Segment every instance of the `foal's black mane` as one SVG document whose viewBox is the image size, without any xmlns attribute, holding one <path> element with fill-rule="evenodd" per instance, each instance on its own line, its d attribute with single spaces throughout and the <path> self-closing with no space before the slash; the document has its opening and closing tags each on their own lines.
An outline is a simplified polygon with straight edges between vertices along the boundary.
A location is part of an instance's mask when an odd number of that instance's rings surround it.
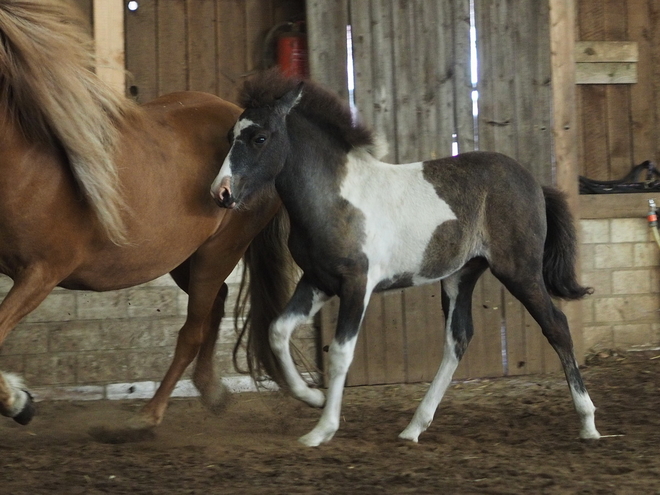
<svg viewBox="0 0 660 495">
<path fill-rule="evenodd" d="M 302 96 L 292 111 L 300 113 L 345 142 L 349 148 L 373 148 L 375 144 L 374 133 L 366 126 L 354 120 L 348 105 L 340 99 L 338 95 L 309 80 L 304 80 Z M 260 108 L 273 106 L 278 99 L 298 86 L 300 79 L 286 77 L 277 69 L 272 69 L 258 74 L 244 83 L 240 104 L 245 108 Z"/>
</svg>

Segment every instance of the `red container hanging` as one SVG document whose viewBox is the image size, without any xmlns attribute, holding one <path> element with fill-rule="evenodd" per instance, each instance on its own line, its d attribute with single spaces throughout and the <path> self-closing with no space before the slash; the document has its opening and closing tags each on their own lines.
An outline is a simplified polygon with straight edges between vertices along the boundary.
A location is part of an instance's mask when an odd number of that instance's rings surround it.
<svg viewBox="0 0 660 495">
<path fill-rule="evenodd" d="M 301 32 L 299 25 L 294 25 L 294 30 L 280 34 L 277 40 L 277 63 L 281 70 L 286 76 L 304 79 L 309 77 L 308 62 L 307 39 L 305 33 Z"/>
</svg>

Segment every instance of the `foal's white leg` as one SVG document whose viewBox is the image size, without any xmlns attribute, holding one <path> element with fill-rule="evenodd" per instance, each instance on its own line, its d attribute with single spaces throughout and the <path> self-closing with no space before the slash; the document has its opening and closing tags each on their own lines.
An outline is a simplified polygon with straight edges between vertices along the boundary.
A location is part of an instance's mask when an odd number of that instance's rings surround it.
<svg viewBox="0 0 660 495">
<path fill-rule="evenodd" d="M 451 298 L 449 314 L 447 318 L 445 343 L 442 361 L 438 371 L 433 380 L 428 391 L 418 407 L 409 425 L 400 433 L 399 438 L 416 442 L 418 442 L 418 436 L 428 428 L 432 421 L 438 406 L 451 382 L 452 377 L 459 363 L 459 359 L 455 350 L 455 341 L 452 334 L 451 327 L 452 318 L 455 304 L 455 298 Z"/>
<path fill-rule="evenodd" d="M 357 333 L 354 337 L 341 343 L 335 338 L 329 348 L 329 379 L 326 404 L 320 419 L 313 430 L 299 439 L 302 444 L 309 446 L 317 446 L 330 440 L 339 428 L 343 391 L 347 373 L 353 358 L 357 337 Z"/>
<path fill-rule="evenodd" d="M 298 325 L 303 323 L 309 318 L 316 314 L 329 298 L 326 294 L 306 283 L 303 278 L 299 283 L 293 296 L 284 311 L 271 325 L 269 332 L 269 343 L 281 366 L 287 384 L 293 396 L 314 407 L 323 407 L 325 400 L 324 394 L 321 390 L 309 387 L 298 371 L 291 355 L 290 348 L 290 339 L 293 332 Z"/>
<path fill-rule="evenodd" d="M 599 439 L 601 436 L 595 425 L 595 413 L 596 409 L 588 393 L 581 380 L 577 381 L 568 377 L 569 387 L 576 411 L 581 421 L 581 429 L 579 435 L 581 439 Z M 570 369 L 579 370 L 577 362 L 573 359 L 574 366 Z"/>
</svg>

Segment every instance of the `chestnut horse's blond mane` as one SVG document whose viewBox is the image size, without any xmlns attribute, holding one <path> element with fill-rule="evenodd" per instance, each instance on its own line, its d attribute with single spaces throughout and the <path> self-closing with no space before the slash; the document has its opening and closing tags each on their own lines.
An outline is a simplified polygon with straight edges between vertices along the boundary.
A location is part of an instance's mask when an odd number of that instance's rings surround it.
<svg viewBox="0 0 660 495">
<path fill-rule="evenodd" d="M 113 158 L 119 133 L 118 126 L 127 116 L 138 111 L 137 105 L 102 82 L 92 71 L 95 64 L 92 40 L 76 10 L 71 5 L 60 0 L 0 0 L 0 103 L 29 141 L 55 141 L 61 143 L 68 157 L 74 176 L 111 239 L 118 244 L 126 242 L 122 211 L 126 207 L 121 193 L 117 169 Z"/>
</svg>

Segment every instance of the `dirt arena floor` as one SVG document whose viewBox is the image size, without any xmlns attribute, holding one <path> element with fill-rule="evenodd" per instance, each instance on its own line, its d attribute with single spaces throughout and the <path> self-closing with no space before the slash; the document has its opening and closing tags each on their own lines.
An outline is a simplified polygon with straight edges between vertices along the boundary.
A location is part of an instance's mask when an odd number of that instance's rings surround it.
<svg viewBox="0 0 660 495">
<path fill-rule="evenodd" d="M 119 423 L 140 407 L 140 402 L 40 402 L 39 414 L 27 428 L 0 417 L 0 493 L 7 494 L 275 494 L 313 493 L 326 494 L 419 493 L 451 494 L 660 494 L 660 351 L 600 356 L 583 369 L 586 382 L 597 408 L 597 426 L 605 438 L 593 443 L 578 440 L 578 422 L 562 375 L 474 381 L 452 385 L 430 429 L 414 444 L 397 440 L 397 435 L 406 425 L 427 387 L 419 385 L 353 388 L 346 391 L 341 429 L 331 443 L 311 450 L 295 442 L 314 425 L 320 412 L 276 393 L 244 394 L 235 399 L 223 416 L 212 416 L 195 400 L 173 400 L 164 422 L 154 433 L 139 441 L 124 443 L 100 443 L 89 434 L 96 428 Z"/>
</svg>

